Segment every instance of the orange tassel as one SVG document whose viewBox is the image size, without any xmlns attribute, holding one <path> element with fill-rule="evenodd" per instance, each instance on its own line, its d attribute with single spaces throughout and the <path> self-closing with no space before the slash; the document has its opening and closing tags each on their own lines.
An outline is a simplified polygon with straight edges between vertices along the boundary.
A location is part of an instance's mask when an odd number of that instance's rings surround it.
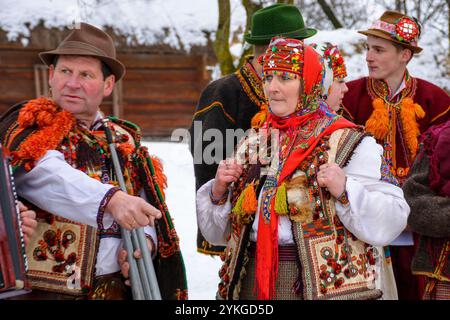
<svg viewBox="0 0 450 320">
<path fill-rule="evenodd" d="M 245 224 L 249 223 L 252 217 L 256 213 L 257 207 L 257 200 L 254 186 L 253 182 L 247 186 L 241 193 L 238 198 L 232 210 L 232 211 L 237 217 L 239 222 Z"/>
<path fill-rule="evenodd" d="M 259 112 L 254 115 L 251 121 L 251 124 L 252 128 L 261 128 L 266 121 L 267 119 L 268 111 L 268 107 L 266 104 L 262 104 Z"/>
<path fill-rule="evenodd" d="M 407 147 L 411 154 L 412 159 L 414 159 L 416 155 L 418 147 L 418 137 L 420 136 L 420 132 L 419 125 L 416 120 L 423 118 L 425 115 L 425 113 L 421 106 L 413 102 L 412 98 L 405 98 L 402 102 L 402 106 L 400 114 L 402 122 L 405 140 Z"/>
<path fill-rule="evenodd" d="M 386 138 L 389 131 L 389 120 L 388 111 L 385 105 L 383 99 L 379 98 L 374 99 L 372 104 L 374 109 L 370 117 L 366 123 L 366 131 L 374 135 L 375 138 L 379 140 L 383 140 Z"/>
<path fill-rule="evenodd" d="M 244 196 L 242 204 L 242 208 L 245 213 L 250 214 L 255 213 L 257 209 L 257 203 L 256 194 L 254 186 L 254 185 L 253 181 L 252 183 L 248 185 L 244 191 Z"/>
</svg>

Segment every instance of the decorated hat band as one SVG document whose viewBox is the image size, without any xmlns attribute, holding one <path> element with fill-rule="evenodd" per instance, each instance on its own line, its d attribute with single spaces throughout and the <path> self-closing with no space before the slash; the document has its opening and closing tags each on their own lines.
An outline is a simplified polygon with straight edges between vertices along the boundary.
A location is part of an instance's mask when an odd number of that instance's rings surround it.
<svg viewBox="0 0 450 320">
<path fill-rule="evenodd" d="M 377 20 L 372 24 L 371 29 L 378 29 L 389 33 L 392 37 L 401 42 L 407 43 L 417 47 L 418 43 L 418 39 L 420 34 L 420 30 L 418 25 L 415 21 L 410 18 L 405 16 L 397 20 L 395 24 L 392 24 L 381 20 Z"/>
</svg>

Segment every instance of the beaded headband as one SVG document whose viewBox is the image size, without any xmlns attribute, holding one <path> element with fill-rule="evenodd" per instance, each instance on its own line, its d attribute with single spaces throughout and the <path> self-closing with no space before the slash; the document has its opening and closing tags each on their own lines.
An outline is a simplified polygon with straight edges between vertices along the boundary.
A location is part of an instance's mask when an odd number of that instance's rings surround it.
<svg viewBox="0 0 450 320">
<path fill-rule="evenodd" d="M 272 39 L 263 57 L 263 74 L 269 71 L 275 71 L 292 73 L 302 77 L 304 60 L 304 46 L 303 41 L 295 39 L 277 37 Z"/>
</svg>

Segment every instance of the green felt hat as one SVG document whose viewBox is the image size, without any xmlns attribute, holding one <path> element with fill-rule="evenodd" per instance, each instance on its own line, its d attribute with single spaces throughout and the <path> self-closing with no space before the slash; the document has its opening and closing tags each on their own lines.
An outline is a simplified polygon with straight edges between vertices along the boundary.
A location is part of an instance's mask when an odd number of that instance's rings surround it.
<svg viewBox="0 0 450 320">
<path fill-rule="evenodd" d="M 251 44 L 260 45 L 269 44 L 271 39 L 275 36 L 280 36 L 288 38 L 303 39 L 308 38 L 316 34 L 317 30 L 306 27 L 301 13 L 297 7 L 293 5 L 279 4 L 275 4 L 256 11 L 252 17 L 252 22 L 251 31 L 243 36 L 245 41 Z"/>
</svg>

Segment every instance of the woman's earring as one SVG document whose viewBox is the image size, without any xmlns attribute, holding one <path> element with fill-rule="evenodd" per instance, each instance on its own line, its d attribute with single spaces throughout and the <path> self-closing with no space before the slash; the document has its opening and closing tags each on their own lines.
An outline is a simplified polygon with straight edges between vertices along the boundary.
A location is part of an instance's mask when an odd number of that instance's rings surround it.
<svg viewBox="0 0 450 320">
<path fill-rule="evenodd" d="M 48 98 L 50 98 L 51 100 L 52 96 L 52 89 L 53 88 L 49 87 L 48 92 Z"/>
</svg>

